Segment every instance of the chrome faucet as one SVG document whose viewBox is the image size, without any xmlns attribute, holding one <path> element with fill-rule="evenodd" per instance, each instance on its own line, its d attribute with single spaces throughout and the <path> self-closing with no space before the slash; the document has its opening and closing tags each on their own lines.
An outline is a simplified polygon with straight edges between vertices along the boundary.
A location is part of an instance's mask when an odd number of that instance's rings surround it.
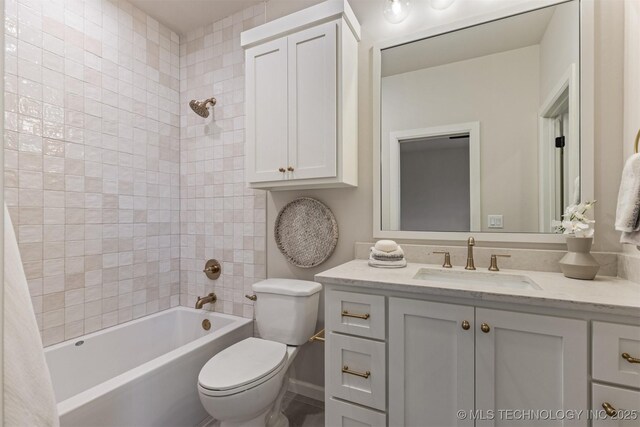
<svg viewBox="0 0 640 427">
<path fill-rule="evenodd" d="M 465 269 L 468 270 L 476 270 L 474 263 L 473 250 L 474 245 L 475 247 L 475 240 L 473 237 L 469 237 L 468 241 L 467 242 L 468 248 L 468 252 L 467 261 Z"/>
<path fill-rule="evenodd" d="M 215 293 L 211 293 L 204 297 L 198 297 L 195 306 L 196 309 L 202 309 L 204 305 L 205 304 L 210 303 L 214 303 L 217 301 L 217 297 Z"/>
</svg>

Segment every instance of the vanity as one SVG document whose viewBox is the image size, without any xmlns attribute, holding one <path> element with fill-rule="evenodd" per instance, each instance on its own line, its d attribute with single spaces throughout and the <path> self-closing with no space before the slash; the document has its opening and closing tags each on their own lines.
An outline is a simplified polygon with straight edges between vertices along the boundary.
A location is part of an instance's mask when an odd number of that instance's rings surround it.
<svg viewBox="0 0 640 427">
<path fill-rule="evenodd" d="M 640 284 L 612 277 L 599 277 L 594 281 L 571 280 L 558 273 L 508 270 L 498 272 L 466 271 L 463 266 L 446 269 L 433 265 L 411 263 L 403 269 L 378 269 L 369 267 L 366 260 L 355 260 L 316 275 L 316 280 L 325 286 L 325 386 L 326 426 L 398 426 L 589 425 L 638 425 L 640 394 Z M 617 413 L 620 419 L 614 420 L 609 416 Z"/>
</svg>

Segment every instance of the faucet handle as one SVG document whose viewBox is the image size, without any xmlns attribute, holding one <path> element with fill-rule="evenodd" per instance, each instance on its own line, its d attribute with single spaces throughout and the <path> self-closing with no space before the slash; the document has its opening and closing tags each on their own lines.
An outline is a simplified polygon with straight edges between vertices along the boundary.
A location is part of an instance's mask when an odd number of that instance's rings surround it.
<svg viewBox="0 0 640 427">
<path fill-rule="evenodd" d="M 500 257 L 508 258 L 512 256 L 511 255 L 497 254 L 492 254 L 491 256 L 490 265 L 488 269 L 490 271 L 500 271 L 497 264 L 497 258 Z"/>
<path fill-rule="evenodd" d="M 435 251 L 431 253 L 434 254 L 444 254 L 444 261 L 442 267 L 445 268 L 452 268 L 451 260 L 450 257 L 450 253 L 447 251 Z"/>
</svg>

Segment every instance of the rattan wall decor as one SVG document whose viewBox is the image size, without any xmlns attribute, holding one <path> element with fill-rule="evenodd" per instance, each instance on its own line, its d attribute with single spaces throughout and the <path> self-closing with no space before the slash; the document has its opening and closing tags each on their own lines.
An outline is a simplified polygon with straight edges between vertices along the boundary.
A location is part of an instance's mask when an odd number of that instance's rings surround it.
<svg viewBox="0 0 640 427">
<path fill-rule="evenodd" d="M 275 221 L 274 234 L 275 240 L 280 251 L 290 263 L 298 267 L 307 268 L 318 266 L 328 259 L 335 249 L 338 239 L 338 226 L 335 217 L 329 208 L 321 202 L 315 199 L 307 197 L 303 197 L 291 201 L 281 209 Z"/>
</svg>

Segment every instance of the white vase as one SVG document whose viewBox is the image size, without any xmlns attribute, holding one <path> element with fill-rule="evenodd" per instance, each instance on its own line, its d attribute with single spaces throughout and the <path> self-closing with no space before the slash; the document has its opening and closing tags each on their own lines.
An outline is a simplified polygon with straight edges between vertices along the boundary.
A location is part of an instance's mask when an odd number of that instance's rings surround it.
<svg viewBox="0 0 640 427">
<path fill-rule="evenodd" d="M 595 259 L 590 252 L 593 240 L 593 238 L 569 236 L 566 237 L 568 252 L 559 262 L 561 270 L 566 277 L 585 280 L 593 280 L 600 268 L 599 264 Z"/>
</svg>

